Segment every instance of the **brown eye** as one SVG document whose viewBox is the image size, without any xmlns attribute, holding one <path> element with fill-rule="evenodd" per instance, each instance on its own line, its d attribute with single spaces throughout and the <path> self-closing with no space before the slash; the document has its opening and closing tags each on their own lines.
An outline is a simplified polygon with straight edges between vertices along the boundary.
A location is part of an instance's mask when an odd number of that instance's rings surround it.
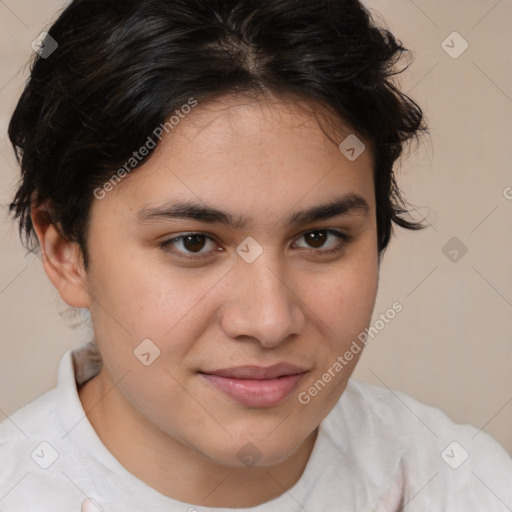
<svg viewBox="0 0 512 512">
<path fill-rule="evenodd" d="M 313 249 L 313 253 L 319 256 L 337 253 L 342 253 L 347 245 L 352 241 L 352 236 L 340 231 L 332 229 L 316 229 L 302 234 L 298 240 L 299 241 L 303 241 L 307 244 L 305 245 L 295 242 L 295 245 L 302 249 Z"/>
<path fill-rule="evenodd" d="M 193 252 L 200 251 L 205 245 L 205 235 L 194 234 L 188 235 L 183 237 L 183 245 L 187 251 Z"/>
<path fill-rule="evenodd" d="M 310 246 L 314 248 L 319 248 L 323 246 L 327 238 L 327 232 L 322 230 L 317 230 L 304 235 L 305 239 Z"/>
<path fill-rule="evenodd" d="M 197 258 L 211 256 L 213 252 L 215 252 L 217 245 L 213 239 L 205 234 L 201 233 L 187 233 L 163 242 L 160 245 L 164 251 L 186 258 Z M 218 247 L 217 250 L 221 250 Z"/>
</svg>

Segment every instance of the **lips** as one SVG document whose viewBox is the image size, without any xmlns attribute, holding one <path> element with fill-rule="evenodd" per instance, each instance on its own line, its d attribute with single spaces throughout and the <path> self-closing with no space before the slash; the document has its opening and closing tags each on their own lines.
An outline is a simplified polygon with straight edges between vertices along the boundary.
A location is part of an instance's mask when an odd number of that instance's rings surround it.
<svg viewBox="0 0 512 512">
<path fill-rule="evenodd" d="M 232 398 L 240 404 L 245 406 L 258 408 L 275 406 L 285 400 L 297 386 L 302 378 L 308 371 L 290 363 L 280 363 L 269 367 L 251 366 L 244 366 L 222 369 L 206 372 L 200 372 L 201 377 L 220 391 Z"/>
<path fill-rule="evenodd" d="M 249 366 L 243 366 L 216 370 L 209 372 L 201 372 L 203 373 L 236 379 L 245 379 L 256 380 L 275 379 L 280 377 L 301 374 L 305 372 L 306 370 L 294 365 L 286 363 L 280 363 L 269 367 Z"/>
</svg>

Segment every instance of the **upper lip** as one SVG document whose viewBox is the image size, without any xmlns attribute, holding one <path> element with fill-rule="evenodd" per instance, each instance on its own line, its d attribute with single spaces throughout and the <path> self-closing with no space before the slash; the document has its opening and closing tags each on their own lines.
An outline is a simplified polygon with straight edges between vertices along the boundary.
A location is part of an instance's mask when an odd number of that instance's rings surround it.
<svg viewBox="0 0 512 512">
<path fill-rule="evenodd" d="M 295 375 L 304 373 L 308 371 L 293 364 L 285 363 L 279 363 L 271 366 L 266 367 L 251 365 L 227 368 L 204 372 L 200 372 L 207 374 L 230 378 L 260 380 L 269 379 L 273 379 L 285 376 Z"/>
</svg>

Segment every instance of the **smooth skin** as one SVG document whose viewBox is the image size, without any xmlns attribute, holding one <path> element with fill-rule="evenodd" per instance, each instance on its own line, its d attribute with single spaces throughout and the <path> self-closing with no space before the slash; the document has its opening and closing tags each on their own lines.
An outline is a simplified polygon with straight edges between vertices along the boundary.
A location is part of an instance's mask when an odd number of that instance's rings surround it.
<svg viewBox="0 0 512 512">
<path fill-rule="evenodd" d="M 351 131 L 322 129 L 309 104 L 274 97 L 250 101 L 239 96 L 229 96 L 196 106 L 158 145 L 152 157 L 102 198 L 93 200 L 87 241 L 90 257 L 88 271 L 84 271 L 79 246 L 63 238 L 49 219 L 46 206 L 33 208 L 32 217 L 42 250 L 44 269 L 67 305 L 90 310 L 96 341 L 104 361 L 102 372 L 79 389 L 80 401 L 101 441 L 128 471 L 162 494 L 187 503 L 213 507 L 249 507 L 268 501 L 292 487 L 301 477 L 316 440 L 318 426 L 340 398 L 360 355 L 356 355 L 306 406 L 298 400 L 298 394 L 310 388 L 370 323 L 377 291 L 379 269 L 372 156 L 368 148 L 354 162 L 347 159 L 336 147 Z M 207 382 L 200 372 L 244 365 L 270 366 L 281 361 L 298 365 L 306 371 L 295 391 L 273 407 L 245 407 Z M 223 210 L 245 225 L 150 214 L 150 209 L 180 201 Z M 362 197 L 368 208 L 356 208 L 327 219 L 289 223 L 290 215 L 351 195 Z M 160 356 L 146 367 L 133 353 L 143 339 L 150 339 L 160 350 Z M 235 250 L 250 236 L 263 248 L 263 253 L 249 264 Z M 255 445 L 262 457 L 250 468 L 236 455 L 248 443 Z M 191 232 L 201 233 L 199 237 L 176 239 Z M 352 237 L 347 243 L 332 231 Z"/>
</svg>

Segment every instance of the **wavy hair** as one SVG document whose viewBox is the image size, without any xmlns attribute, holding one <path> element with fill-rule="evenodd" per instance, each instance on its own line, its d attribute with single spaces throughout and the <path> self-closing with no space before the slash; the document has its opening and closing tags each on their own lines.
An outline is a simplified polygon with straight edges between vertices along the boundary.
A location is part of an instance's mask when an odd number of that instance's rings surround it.
<svg viewBox="0 0 512 512">
<path fill-rule="evenodd" d="M 48 31 L 59 46 L 47 59 L 35 54 L 30 76 L 10 121 L 9 136 L 21 168 L 21 181 L 9 209 L 19 221 L 19 230 L 27 249 L 35 250 L 37 242 L 30 216 L 31 207 L 49 201 L 55 223 L 66 238 L 80 244 L 87 269 L 87 227 L 94 189 L 102 184 L 145 143 L 149 135 L 192 96 L 200 102 L 235 93 L 261 94 L 265 90 L 277 96 L 303 98 L 312 104 L 325 106 L 340 120 L 371 143 L 374 160 L 374 177 L 379 253 L 387 247 L 392 231 L 392 222 L 406 229 L 420 229 L 424 226 L 407 217 L 409 213 L 395 181 L 393 166 L 408 140 L 428 131 L 421 108 L 393 84 L 392 78 L 408 66 L 399 66 L 404 55 L 410 53 L 386 28 L 378 26 L 367 9 L 356 0 L 114 0 L 74 0 L 63 11 Z M 150 152 L 136 167 L 152 156 Z"/>
</svg>

